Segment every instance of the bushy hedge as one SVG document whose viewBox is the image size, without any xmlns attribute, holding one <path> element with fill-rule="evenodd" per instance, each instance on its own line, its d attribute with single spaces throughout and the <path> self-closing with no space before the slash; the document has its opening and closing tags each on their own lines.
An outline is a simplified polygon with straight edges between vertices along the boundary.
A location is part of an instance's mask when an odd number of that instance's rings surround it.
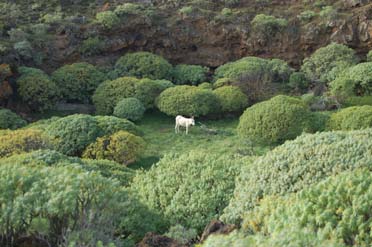
<svg viewBox="0 0 372 247">
<path fill-rule="evenodd" d="M 213 84 L 208 82 L 203 82 L 197 86 L 202 89 L 213 90 Z"/>
<path fill-rule="evenodd" d="M 67 155 L 78 156 L 88 145 L 96 140 L 96 138 L 102 135 L 102 129 L 99 127 L 98 122 L 94 117 L 87 115 L 75 114 L 57 120 L 51 123 L 46 129 L 46 134 L 50 136 L 55 143 L 56 150 L 62 153 Z"/>
<path fill-rule="evenodd" d="M 233 86 L 224 86 L 219 88 L 218 88 L 213 91 L 217 96 L 220 102 L 222 112 L 227 112 L 238 113 L 245 109 L 248 105 L 248 99 L 246 95 L 241 91 L 239 87 Z"/>
<path fill-rule="evenodd" d="M 246 215 L 246 220 L 243 226 L 246 230 L 260 233 L 266 235 L 280 235 L 288 228 L 301 230 L 308 229 L 319 238 L 326 240 L 331 240 L 339 242 L 341 246 L 370 246 L 372 243 L 370 236 L 370 225 L 371 217 L 368 212 L 371 206 L 372 184 L 371 168 L 367 168 L 344 172 L 336 176 L 332 176 L 317 184 L 313 185 L 294 195 L 278 199 L 268 198 L 262 201 L 260 206 L 253 211 Z"/>
<path fill-rule="evenodd" d="M 311 113 L 306 105 L 301 100 L 287 96 L 279 95 L 267 101 L 256 104 L 246 110 L 240 118 L 238 129 L 238 134 L 242 137 L 267 143 L 281 143 L 286 140 L 293 139 L 299 135 L 304 131 L 310 129 Z"/>
<path fill-rule="evenodd" d="M 126 131 L 135 135 L 139 136 L 143 135 L 142 131 L 132 122 L 126 119 L 124 119 L 112 116 L 94 116 L 94 119 L 98 122 L 98 126 L 101 128 L 103 135 L 111 135 L 119 131 Z"/>
<path fill-rule="evenodd" d="M 251 22 L 254 31 L 262 35 L 266 38 L 270 38 L 275 35 L 282 30 L 288 25 L 288 21 L 285 19 L 281 18 L 277 18 L 273 16 L 269 15 L 261 14 L 259 14 L 255 16 Z"/>
<path fill-rule="evenodd" d="M 199 233 L 211 220 L 219 216 L 223 209 L 227 204 L 235 186 L 235 177 L 239 172 L 243 162 L 240 158 L 234 157 L 229 155 L 223 156 L 205 153 L 200 151 L 195 151 L 181 155 L 168 154 L 163 158 L 147 172 L 142 172 L 135 177 L 131 187 L 133 191 L 139 195 L 141 201 L 147 205 L 154 211 L 164 215 L 165 219 L 168 220 L 170 225 L 180 224 L 188 228 L 192 228 L 197 229 Z"/>
<path fill-rule="evenodd" d="M 208 72 L 208 68 L 201 66 L 197 65 L 193 65 L 181 64 L 174 67 L 172 75 L 172 80 L 174 83 L 179 85 L 184 84 L 193 85 L 197 85 L 206 80 L 206 76 Z"/>
<path fill-rule="evenodd" d="M 333 130 L 354 130 L 370 128 L 372 127 L 372 106 L 357 106 L 353 107 L 349 107 L 332 114 L 328 122 L 328 129 Z"/>
<path fill-rule="evenodd" d="M 95 105 L 98 114 L 112 114 L 114 109 L 118 102 L 124 98 L 134 97 L 140 100 L 144 105 L 146 109 L 153 108 L 155 99 L 166 87 L 171 86 L 168 81 L 164 81 L 144 79 L 140 80 L 136 78 L 132 77 L 123 77 L 110 81 L 106 81 L 99 86 L 95 92 L 93 96 L 93 101 Z"/>
<path fill-rule="evenodd" d="M 1 109 L 0 107 L 0 129 L 16 129 L 24 126 L 27 124 L 25 120 L 24 120 L 19 116 L 15 113 L 7 109 Z"/>
<path fill-rule="evenodd" d="M 136 121 L 141 119 L 142 118 L 145 111 L 145 108 L 141 102 L 136 98 L 131 97 L 133 98 L 125 98 L 118 102 L 114 109 L 114 115 L 117 117 L 128 119 L 132 121 Z"/>
<path fill-rule="evenodd" d="M 170 79 L 172 71 L 172 65 L 166 60 L 160 56 L 149 52 L 137 52 L 135 53 L 129 53 L 121 57 L 116 63 L 115 67 L 115 71 L 118 77 L 125 76 L 131 76 L 139 78 L 160 79 Z"/>
<path fill-rule="evenodd" d="M 42 111 L 47 110 L 53 108 L 59 96 L 59 89 L 56 85 L 55 82 L 50 79 L 49 76 L 39 69 L 24 67 L 20 69 L 21 76 L 17 79 L 18 92 L 24 102 L 33 110 L 38 111 Z"/>
<path fill-rule="evenodd" d="M 88 103 L 91 101 L 91 97 L 97 87 L 101 83 L 105 80 L 105 75 L 101 72 L 94 66 L 87 63 L 84 62 L 80 63 L 76 63 L 64 66 L 52 73 L 52 78 L 56 83 L 60 90 L 61 90 L 62 98 L 70 102 Z"/>
<path fill-rule="evenodd" d="M 95 142 L 89 145 L 84 152 L 83 155 L 84 158 L 97 159 L 106 159 L 114 161 L 124 165 L 128 165 L 134 162 L 139 158 L 145 147 L 145 143 L 143 139 L 128 132 L 124 131 L 119 131 L 110 136 L 106 136 L 98 138 Z"/>
<path fill-rule="evenodd" d="M 320 48 L 313 53 L 310 57 L 304 59 L 301 71 L 304 72 L 308 79 L 314 81 L 329 82 L 335 79 L 341 71 L 357 63 L 357 58 L 353 50 L 344 45 L 335 43 L 332 43 L 327 46 Z"/>
<path fill-rule="evenodd" d="M 44 149 L 52 146 L 49 140 L 41 131 L 32 129 L 26 129 L 24 130 L 17 130 L 11 131 L 3 135 L 0 135 L 0 158 L 22 153 L 29 152 L 33 150 Z"/>
<path fill-rule="evenodd" d="M 112 11 L 104 11 L 96 14 L 96 22 L 105 28 L 110 30 L 111 29 L 112 29 L 119 25 L 120 21 L 120 18 Z"/>
<path fill-rule="evenodd" d="M 159 96 L 156 101 L 156 104 L 159 110 L 170 116 L 182 115 L 191 116 L 203 116 L 214 113 L 218 113 L 220 110 L 220 105 L 217 96 L 210 90 L 203 89 L 193 86 L 184 85 L 182 86 L 177 86 L 164 90 Z"/>
<path fill-rule="evenodd" d="M 292 141 L 289 141 L 269 152 L 241 170 L 241 174 L 237 180 L 234 196 L 229 205 L 225 210 L 222 218 L 229 222 L 240 222 L 244 213 L 254 208 L 263 196 L 274 195 L 283 195 L 294 192 L 300 191 L 308 186 L 319 182 L 331 175 L 335 175 L 343 171 L 355 169 L 361 167 L 370 167 L 372 160 L 372 155 L 369 151 L 372 147 L 372 131 L 369 129 L 366 130 L 343 132 L 328 132 L 313 134 L 305 134 Z"/>
</svg>

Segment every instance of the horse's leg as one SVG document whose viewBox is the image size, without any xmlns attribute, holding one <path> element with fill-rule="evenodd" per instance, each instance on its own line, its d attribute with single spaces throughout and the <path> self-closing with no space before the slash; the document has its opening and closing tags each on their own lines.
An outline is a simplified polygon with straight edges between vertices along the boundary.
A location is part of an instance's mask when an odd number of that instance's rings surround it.
<svg viewBox="0 0 372 247">
<path fill-rule="evenodd" d="M 186 125 L 186 134 L 188 134 L 188 127 L 190 126 Z"/>
<path fill-rule="evenodd" d="M 177 135 L 178 131 L 178 124 L 176 122 L 175 128 L 175 132 Z"/>
</svg>

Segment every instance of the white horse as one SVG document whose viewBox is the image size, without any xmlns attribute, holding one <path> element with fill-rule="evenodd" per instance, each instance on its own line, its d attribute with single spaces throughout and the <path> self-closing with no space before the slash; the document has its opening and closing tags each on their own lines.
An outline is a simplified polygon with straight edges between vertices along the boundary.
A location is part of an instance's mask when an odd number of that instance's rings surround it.
<svg viewBox="0 0 372 247">
<path fill-rule="evenodd" d="M 179 133 L 180 129 L 179 131 L 180 126 L 185 127 L 186 127 L 186 134 L 188 134 L 188 130 L 190 126 L 194 126 L 195 124 L 195 122 L 194 117 L 190 118 L 186 118 L 182 116 L 178 115 L 175 119 L 175 133 Z"/>
</svg>

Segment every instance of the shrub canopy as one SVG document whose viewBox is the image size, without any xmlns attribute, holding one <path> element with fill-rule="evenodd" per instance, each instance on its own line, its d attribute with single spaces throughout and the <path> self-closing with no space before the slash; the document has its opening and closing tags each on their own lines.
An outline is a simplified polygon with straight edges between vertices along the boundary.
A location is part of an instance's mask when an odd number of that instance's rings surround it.
<svg viewBox="0 0 372 247">
<path fill-rule="evenodd" d="M 333 130 L 354 130 L 370 128 L 372 127 L 372 106 L 357 106 L 353 107 L 349 107 L 332 114 L 328 122 L 328 129 Z"/>
<path fill-rule="evenodd" d="M 246 110 L 240 118 L 238 129 L 238 134 L 242 137 L 268 143 L 281 143 L 286 140 L 293 139 L 306 130 L 310 130 L 311 114 L 308 108 L 301 100 L 287 96 L 279 95 L 267 101 L 256 104 Z"/>
<path fill-rule="evenodd" d="M 49 76 L 39 69 L 23 67 L 20 70 L 21 76 L 17 79 L 18 92 L 24 102 L 33 110 L 38 111 L 42 111 L 52 109 L 59 97 L 59 89 L 56 85 L 55 82 L 50 79 Z"/>
<path fill-rule="evenodd" d="M 372 157 L 370 151 L 372 147 L 372 131 L 369 129 L 366 130 L 345 132 L 328 132 L 313 134 L 305 134 L 292 141 L 289 141 L 269 152 L 265 155 L 256 159 L 252 164 L 243 168 L 237 181 L 234 196 L 230 202 L 229 206 L 225 209 L 223 219 L 229 222 L 239 222 L 242 218 L 243 214 L 256 206 L 259 201 L 263 196 L 274 195 L 283 195 L 294 192 L 300 191 L 308 186 L 319 182 L 330 176 L 348 170 L 352 170 L 361 167 L 371 167 Z"/>
<path fill-rule="evenodd" d="M 121 57 L 116 63 L 115 67 L 115 71 L 118 77 L 127 76 L 140 78 L 159 79 L 170 79 L 172 71 L 172 65 L 166 60 L 160 56 L 153 54 L 149 52 L 137 52 L 135 53 L 129 53 Z"/>
<path fill-rule="evenodd" d="M 27 124 L 25 120 L 24 120 L 19 116 L 15 113 L 7 109 L 1 109 L 0 107 L 0 129 L 16 129 L 24 126 Z"/>
<path fill-rule="evenodd" d="M 91 97 L 97 87 L 101 83 L 105 80 L 105 75 L 101 72 L 94 66 L 87 63 L 83 62 L 81 63 L 76 63 L 64 66 L 52 73 L 52 79 L 54 80 L 61 91 L 62 97 L 69 102 L 87 103 L 91 102 Z"/>
<path fill-rule="evenodd" d="M 193 65 L 181 64 L 174 67 L 172 75 L 172 80 L 174 83 L 179 85 L 184 84 L 193 85 L 197 85 L 206 80 L 206 76 L 208 72 L 208 68 L 201 66 L 197 65 Z"/>
<path fill-rule="evenodd" d="M 245 109 L 248 105 L 248 99 L 246 95 L 241 91 L 239 87 L 233 86 L 225 86 L 218 88 L 213 91 L 217 96 L 220 102 L 222 112 L 240 112 Z"/>
<path fill-rule="evenodd" d="M 124 119 L 112 116 L 94 116 L 94 118 L 98 123 L 98 125 L 102 130 L 103 135 L 111 135 L 119 131 L 126 131 L 135 135 L 139 135 L 139 136 L 143 134 L 141 130 L 132 122 L 126 119 Z"/>
<path fill-rule="evenodd" d="M 131 97 L 133 98 L 125 98 L 120 101 L 119 102 L 115 107 L 114 110 L 114 115 L 121 118 L 125 118 L 134 121 L 140 120 L 142 118 L 145 111 L 145 108 L 141 102 L 136 98 Z"/>
<path fill-rule="evenodd" d="M 156 212 L 163 214 L 166 219 L 172 225 L 180 224 L 186 227 L 196 229 L 200 232 L 211 220 L 219 216 L 225 206 L 226 206 L 233 191 L 235 183 L 235 177 L 239 172 L 242 163 L 241 159 L 229 155 L 223 156 L 212 154 L 208 154 L 198 151 L 194 151 L 187 154 L 179 155 L 169 154 L 163 158 L 147 172 L 142 172 L 135 177 L 131 187 L 133 191 L 139 195 L 141 201 L 147 205 Z"/>
<path fill-rule="evenodd" d="M 220 105 L 217 97 L 211 90 L 203 89 L 198 87 L 192 86 L 184 85 L 182 86 L 177 86 L 167 89 L 160 94 L 156 101 L 157 106 L 159 110 L 168 115 L 173 116 L 179 115 L 192 116 L 204 116 L 209 114 L 216 113 L 220 111 Z"/>
</svg>

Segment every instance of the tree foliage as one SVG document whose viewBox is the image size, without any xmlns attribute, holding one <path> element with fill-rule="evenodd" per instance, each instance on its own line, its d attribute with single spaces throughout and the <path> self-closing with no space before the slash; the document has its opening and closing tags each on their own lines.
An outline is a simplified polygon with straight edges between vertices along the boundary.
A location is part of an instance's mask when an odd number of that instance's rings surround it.
<svg viewBox="0 0 372 247">
<path fill-rule="evenodd" d="M 16 129 L 22 127 L 26 125 L 26 121 L 24 120 L 19 116 L 15 113 L 10 110 L 6 109 L 1 109 L 0 107 L 0 129 Z"/>
<path fill-rule="evenodd" d="M 222 112 L 228 112 L 232 113 L 236 112 L 238 113 L 244 110 L 248 105 L 248 97 L 241 91 L 239 87 L 233 86 L 225 86 L 217 88 L 213 91 L 217 96 L 221 105 L 221 108 Z"/>
<path fill-rule="evenodd" d="M 113 114 L 118 117 L 128 119 L 132 121 L 136 121 L 141 119 L 142 118 L 145 111 L 145 108 L 141 102 L 136 98 L 131 97 L 133 98 L 125 98 L 118 102 L 114 109 L 114 113 Z"/>
<path fill-rule="evenodd" d="M 203 82 L 207 79 L 206 76 L 208 72 L 208 68 L 201 66 L 197 65 L 193 65 L 181 64 L 174 67 L 172 74 L 172 80 L 174 83 L 179 85 L 184 84 L 193 85 L 197 85 Z"/>
</svg>

